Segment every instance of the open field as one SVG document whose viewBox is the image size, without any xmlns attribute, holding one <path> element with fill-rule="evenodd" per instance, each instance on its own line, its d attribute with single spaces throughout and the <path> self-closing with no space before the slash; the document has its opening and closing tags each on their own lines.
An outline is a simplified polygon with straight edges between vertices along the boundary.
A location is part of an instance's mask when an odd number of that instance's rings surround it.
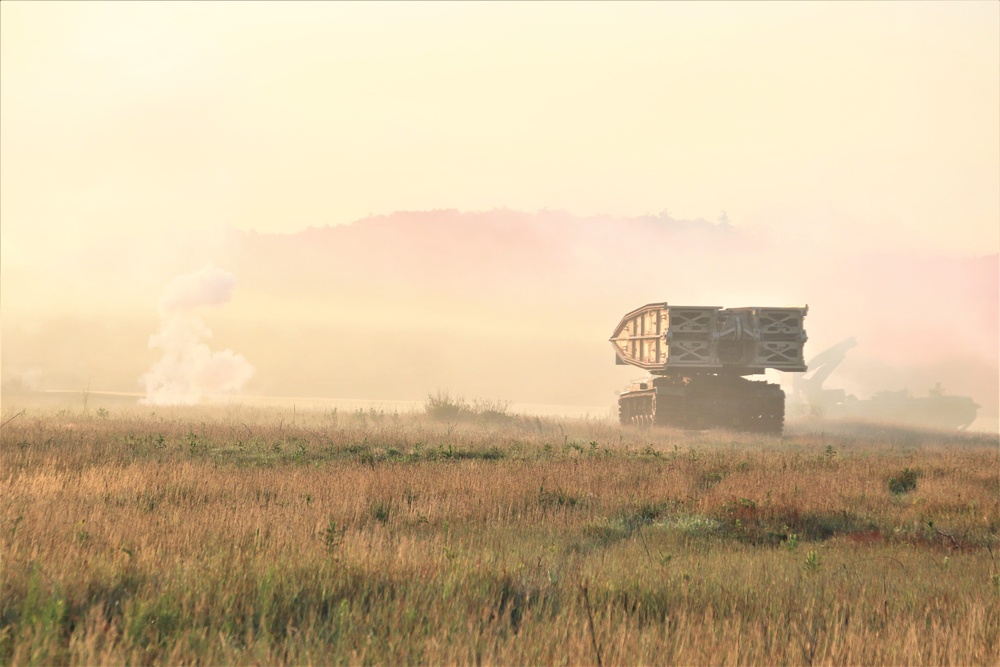
<svg viewBox="0 0 1000 667">
<path fill-rule="evenodd" d="M 0 664 L 224 663 L 779 664 L 999 664 L 1000 658 L 1000 453 L 997 436 L 947 434 L 861 427 L 828 433 L 798 431 L 779 439 L 724 433 L 624 430 L 604 420 L 561 421 L 490 413 L 451 422 L 371 410 L 345 414 L 242 407 L 17 412 L 5 405 L 0 442 Z"/>
</svg>

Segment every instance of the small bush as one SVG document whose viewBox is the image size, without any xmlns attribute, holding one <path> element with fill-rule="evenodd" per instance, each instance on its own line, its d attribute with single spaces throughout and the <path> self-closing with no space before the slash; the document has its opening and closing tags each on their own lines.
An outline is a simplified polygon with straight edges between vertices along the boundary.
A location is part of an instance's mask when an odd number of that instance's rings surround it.
<svg viewBox="0 0 1000 667">
<path fill-rule="evenodd" d="M 700 490 L 708 490 L 722 481 L 726 477 L 726 472 L 722 470 L 713 470 L 702 473 L 697 480 L 697 485 Z"/>
<path fill-rule="evenodd" d="M 479 399 L 474 401 L 472 410 L 478 420 L 485 423 L 492 424 L 504 423 L 514 419 L 510 413 L 511 402 L 498 399 L 490 401 Z"/>
<path fill-rule="evenodd" d="M 583 502 L 582 497 L 565 492 L 560 488 L 554 491 L 546 490 L 543 486 L 539 488 L 538 497 L 538 501 L 541 506 L 546 508 L 555 507 L 562 507 L 575 508 L 578 504 L 582 506 Z"/>
<path fill-rule="evenodd" d="M 425 403 L 425 413 L 434 420 L 447 422 L 474 421 L 486 424 L 499 424 L 511 422 L 516 418 L 510 413 L 510 402 L 501 400 L 488 400 L 478 399 L 473 401 L 471 405 L 462 397 L 452 398 L 449 393 L 439 391 L 435 394 L 429 394 Z"/>
<path fill-rule="evenodd" d="M 435 394 L 429 394 L 425 403 L 425 413 L 434 420 L 450 422 L 458 421 L 471 415 L 471 411 L 463 398 L 453 398 L 446 392 L 439 391 Z"/>
<path fill-rule="evenodd" d="M 918 475 L 917 471 L 906 468 L 896 476 L 889 479 L 888 484 L 889 489 L 892 494 L 897 495 L 911 491 L 916 488 Z"/>
<path fill-rule="evenodd" d="M 328 553 L 332 554 L 336 552 L 343 542 L 345 532 L 344 528 L 338 526 L 336 522 L 331 519 L 323 530 L 322 534 L 324 545 Z"/>
<path fill-rule="evenodd" d="M 384 524 L 388 522 L 391 514 L 391 506 L 388 502 L 376 501 L 371 505 L 371 513 L 373 518 L 380 523 Z"/>
<path fill-rule="evenodd" d="M 597 522 L 589 524 L 584 528 L 583 533 L 584 539 L 594 544 L 588 545 L 584 543 L 575 543 L 575 551 L 585 551 L 588 546 L 597 546 L 605 547 L 625 539 L 631 536 L 632 529 L 620 520 L 603 519 Z"/>
</svg>

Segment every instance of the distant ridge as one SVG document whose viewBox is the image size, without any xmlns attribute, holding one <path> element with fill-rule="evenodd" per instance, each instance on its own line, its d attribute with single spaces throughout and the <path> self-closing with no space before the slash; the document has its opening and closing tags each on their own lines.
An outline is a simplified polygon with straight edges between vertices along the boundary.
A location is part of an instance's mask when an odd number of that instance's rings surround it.
<svg viewBox="0 0 1000 667">
<path fill-rule="evenodd" d="M 350 224 L 310 228 L 295 234 L 261 234 L 252 232 L 239 235 L 241 281 L 254 280 L 256 266 L 267 265 L 283 275 L 340 281 L 366 275 L 372 284 L 387 283 L 398 289 L 434 287 L 446 291 L 472 285 L 489 290 L 497 279 L 515 283 L 533 280 L 573 276 L 578 280 L 597 276 L 606 267 L 620 265 L 641 256 L 671 256 L 678 248 L 693 245 L 714 247 L 722 251 L 736 243 L 751 243 L 729 224 L 714 224 L 703 220 L 683 221 L 664 215 L 633 218 L 577 217 L 562 211 L 520 212 L 504 209 L 465 213 L 450 209 L 421 212 L 402 212 L 362 219 Z M 313 290 L 318 284 L 307 282 L 295 288 Z"/>
<path fill-rule="evenodd" d="M 294 234 L 238 234 L 237 267 L 242 290 L 309 305 L 301 320 L 328 318 L 347 328 L 358 346 L 362 330 L 375 337 L 413 329 L 409 342 L 420 349 L 405 353 L 398 344 L 384 344 L 377 367 L 413 370 L 417 353 L 426 355 L 418 371 L 432 375 L 444 367 L 456 386 L 471 383 L 471 375 L 488 371 L 471 360 L 470 355 L 513 357 L 504 369 L 523 364 L 522 376 L 546 370 L 568 376 L 609 376 L 606 336 L 624 312 L 644 303 L 663 300 L 721 305 L 810 305 L 809 329 L 811 354 L 851 334 L 860 345 L 831 383 L 843 382 L 862 394 L 908 386 L 920 392 L 940 381 L 953 393 L 974 393 L 982 405 L 997 404 L 997 355 L 1000 258 L 997 254 L 974 258 L 926 257 L 868 251 L 853 239 L 821 239 L 794 243 L 760 230 L 746 231 L 727 223 L 677 220 L 665 214 L 627 218 L 607 216 L 581 217 L 561 211 L 522 212 L 503 209 L 470 213 L 444 209 L 373 216 L 345 225 L 310 228 Z M 594 403 L 594 392 L 578 387 L 567 401 Z M 530 400 L 554 402 L 555 384 Z M 547 341 L 545 350 L 529 340 Z"/>
</svg>

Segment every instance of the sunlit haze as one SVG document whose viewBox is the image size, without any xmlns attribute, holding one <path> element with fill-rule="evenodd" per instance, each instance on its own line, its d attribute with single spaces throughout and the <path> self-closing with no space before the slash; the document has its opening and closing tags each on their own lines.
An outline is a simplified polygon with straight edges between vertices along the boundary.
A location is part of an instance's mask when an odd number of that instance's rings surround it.
<svg viewBox="0 0 1000 667">
<path fill-rule="evenodd" d="M 851 335 L 859 344 L 832 383 L 862 396 L 900 388 L 924 395 L 935 382 L 974 399 L 994 431 L 998 406 L 998 254 L 1000 250 L 1000 2 L 765 3 L 25 2 L 0 3 L 0 202 L 3 380 L 42 389 L 94 389 L 152 394 L 176 390 L 167 361 L 178 321 L 157 308 L 178 279 L 203 274 L 225 282 L 226 300 L 187 303 L 203 362 L 235 371 L 247 395 L 417 400 L 438 389 L 523 403 L 610 406 L 630 371 L 617 368 L 606 339 L 622 314 L 648 301 L 704 302 L 710 305 L 809 305 L 810 355 Z"/>
</svg>

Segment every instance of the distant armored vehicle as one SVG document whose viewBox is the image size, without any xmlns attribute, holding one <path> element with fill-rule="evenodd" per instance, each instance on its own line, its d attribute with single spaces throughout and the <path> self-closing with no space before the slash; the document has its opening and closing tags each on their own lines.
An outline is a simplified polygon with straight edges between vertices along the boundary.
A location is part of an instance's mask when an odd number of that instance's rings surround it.
<svg viewBox="0 0 1000 667">
<path fill-rule="evenodd" d="M 619 415 L 621 424 L 660 425 L 689 429 L 722 428 L 776 434 L 782 433 L 785 411 L 785 394 L 778 385 L 747 379 L 743 376 L 762 374 L 767 368 L 793 372 L 804 372 L 803 347 L 807 337 L 803 324 L 808 307 L 782 308 L 747 307 L 727 309 L 711 306 L 672 306 L 666 303 L 653 303 L 626 314 L 610 338 L 616 354 L 616 363 L 632 365 L 649 371 L 652 377 L 629 386 L 619 397 Z"/>
<path fill-rule="evenodd" d="M 809 360 L 810 374 L 794 378 L 793 385 L 799 401 L 807 406 L 809 414 L 814 417 L 855 421 L 869 421 L 902 424 L 929 428 L 965 430 L 975 421 L 979 406 L 971 397 L 947 395 L 939 383 L 924 396 L 912 396 L 908 390 L 882 391 L 867 399 L 859 399 L 841 389 L 825 389 L 822 384 L 844 360 L 848 351 L 858 344 L 853 338 L 848 338 L 822 352 Z"/>
</svg>

